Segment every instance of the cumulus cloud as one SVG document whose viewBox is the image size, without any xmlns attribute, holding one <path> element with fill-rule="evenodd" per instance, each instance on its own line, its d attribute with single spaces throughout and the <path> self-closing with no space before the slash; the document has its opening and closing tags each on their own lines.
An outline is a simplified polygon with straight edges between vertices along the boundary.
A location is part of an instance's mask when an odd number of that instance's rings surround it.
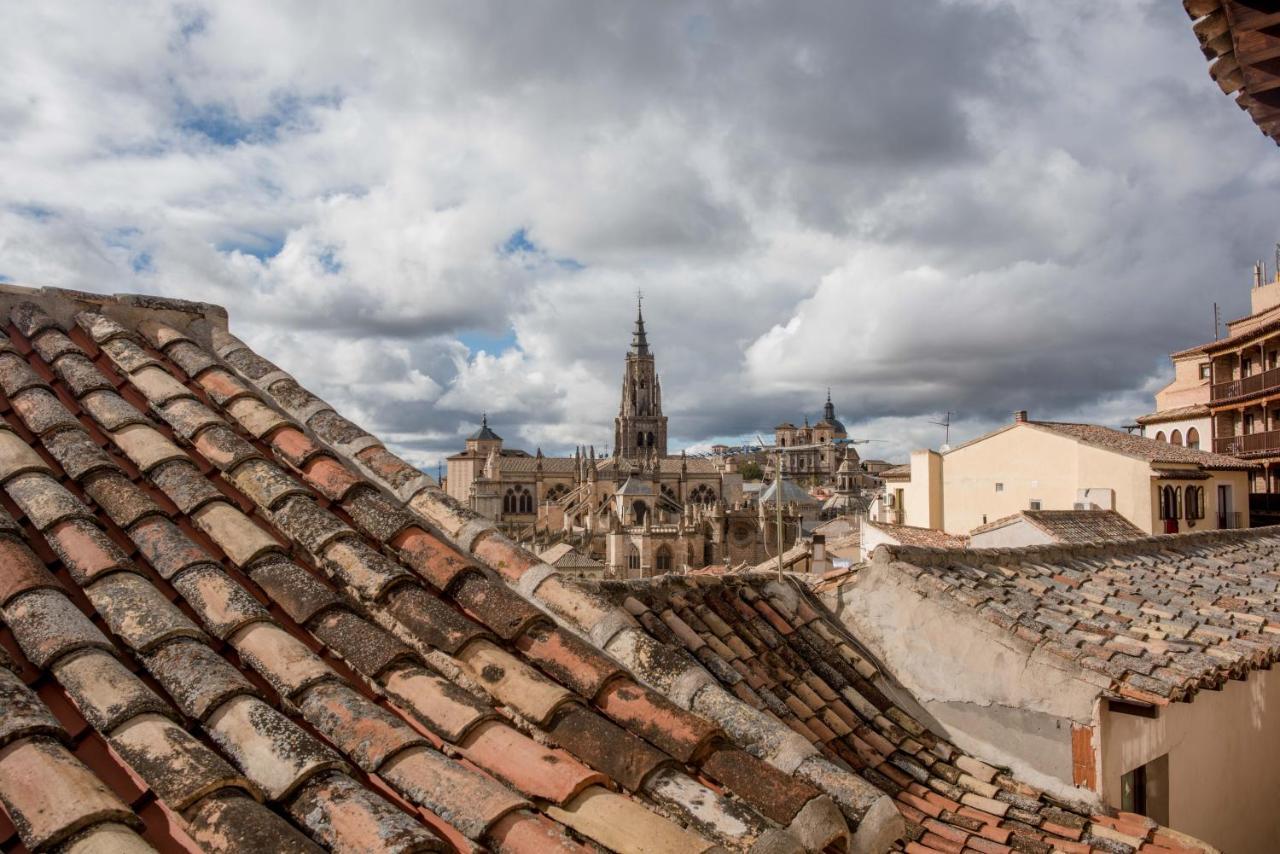
<svg viewBox="0 0 1280 854">
<path fill-rule="evenodd" d="M 1168 368 L 1165 354 L 1207 337 L 1214 300 L 1232 317 L 1245 312 L 1248 266 L 1273 243 L 1280 165 L 1271 146 L 1211 83 L 1183 12 L 1164 1 L 935 0 L 804 4 L 461 4 L 155 3 L 8 4 L 0 19 L 0 278 L 94 290 L 148 292 L 224 303 L 244 338 L 426 468 L 457 447 L 483 410 L 511 444 L 560 453 L 578 443 L 609 444 L 636 291 L 642 289 L 675 443 L 737 438 L 817 410 L 830 384 L 846 424 L 883 458 L 942 441 L 934 420 L 954 411 L 953 441 L 983 431 L 1022 407 L 1037 415 L 1124 423 L 1147 409 Z"/>
</svg>

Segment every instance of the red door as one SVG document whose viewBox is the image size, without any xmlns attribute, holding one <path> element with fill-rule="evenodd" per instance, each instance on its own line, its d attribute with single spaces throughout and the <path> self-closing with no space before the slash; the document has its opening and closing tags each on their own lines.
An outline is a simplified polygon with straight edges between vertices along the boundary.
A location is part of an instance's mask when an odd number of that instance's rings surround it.
<svg viewBox="0 0 1280 854">
<path fill-rule="evenodd" d="M 1175 534 L 1179 532 L 1178 520 L 1174 518 L 1168 518 L 1164 520 L 1165 524 L 1165 534 Z"/>
</svg>

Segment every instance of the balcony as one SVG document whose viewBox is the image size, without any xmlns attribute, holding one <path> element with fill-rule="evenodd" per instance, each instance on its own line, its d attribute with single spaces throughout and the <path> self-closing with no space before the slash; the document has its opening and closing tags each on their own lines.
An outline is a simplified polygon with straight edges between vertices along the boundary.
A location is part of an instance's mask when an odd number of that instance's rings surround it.
<svg viewBox="0 0 1280 854">
<path fill-rule="evenodd" d="M 1280 455 L 1280 430 L 1274 430 L 1243 435 L 1220 437 L 1214 438 L 1214 452 L 1242 458 L 1273 455 Z"/>
<path fill-rule="evenodd" d="M 1250 515 L 1280 515 L 1280 493 L 1251 493 L 1249 497 Z"/>
<path fill-rule="evenodd" d="M 1280 368 L 1273 368 L 1241 378 L 1213 384 L 1211 388 L 1211 401 L 1215 403 L 1248 397 L 1270 391 L 1280 391 Z"/>
<path fill-rule="evenodd" d="M 1233 512 L 1220 512 L 1217 517 L 1219 529 L 1238 529 L 1243 527 L 1243 522 L 1242 513 L 1237 511 Z"/>
</svg>

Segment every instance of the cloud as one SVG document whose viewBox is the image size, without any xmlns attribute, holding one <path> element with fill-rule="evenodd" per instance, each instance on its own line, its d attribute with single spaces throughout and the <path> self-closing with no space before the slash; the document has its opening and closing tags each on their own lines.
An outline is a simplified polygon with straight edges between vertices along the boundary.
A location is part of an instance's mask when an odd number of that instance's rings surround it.
<svg viewBox="0 0 1280 854">
<path fill-rule="evenodd" d="M 715 4 L 454 4 L 156 3 L 9 4 L 0 18 L 0 278 L 96 290 L 152 292 L 223 303 L 248 341 L 425 467 L 457 448 L 483 410 L 510 443 L 552 452 L 609 442 L 636 291 L 642 289 L 675 444 L 739 437 L 818 411 L 828 384 L 849 428 L 888 458 L 942 439 L 930 420 L 956 411 L 955 441 L 1004 421 L 1012 409 L 1119 424 L 1146 410 L 1167 369 L 1167 353 L 1207 337 L 1214 300 L 1232 317 L 1245 312 L 1249 264 L 1272 244 L 1280 163 L 1270 145 L 1213 85 L 1182 10 L 1163 2 L 1045 4 L 1028 0 L 922 0 L 916 3 Z"/>
</svg>

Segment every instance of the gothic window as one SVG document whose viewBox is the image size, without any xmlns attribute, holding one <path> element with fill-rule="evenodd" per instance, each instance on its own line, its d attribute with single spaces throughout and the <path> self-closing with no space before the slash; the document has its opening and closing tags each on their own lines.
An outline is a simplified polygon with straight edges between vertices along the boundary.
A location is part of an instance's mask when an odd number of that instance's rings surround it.
<svg viewBox="0 0 1280 854">
<path fill-rule="evenodd" d="M 714 490 L 704 484 L 700 484 L 689 493 L 689 502 L 695 504 L 709 504 L 714 503 L 716 499 L 716 495 Z"/>
<path fill-rule="evenodd" d="M 635 524 L 639 525 L 643 523 L 648 511 L 647 505 L 642 500 L 636 500 L 633 504 L 633 511 L 635 519 Z"/>
<path fill-rule="evenodd" d="M 1182 493 L 1180 488 L 1172 486 L 1164 486 L 1160 494 L 1160 510 L 1159 519 L 1177 519 L 1181 517 Z"/>
<path fill-rule="evenodd" d="M 526 487 L 519 484 L 508 489 L 504 496 L 503 503 L 503 514 L 533 514 L 533 497 Z"/>
<path fill-rule="evenodd" d="M 655 557 L 655 566 L 657 571 L 662 572 L 666 572 L 672 570 L 672 555 L 670 550 L 665 546 L 661 546 L 657 551 Z"/>
<path fill-rule="evenodd" d="M 645 441 L 644 433 L 641 431 L 637 433 L 637 441 L 636 443 L 638 447 L 644 447 Z"/>
<path fill-rule="evenodd" d="M 563 497 L 568 491 L 567 487 L 563 484 L 554 484 L 547 492 L 545 496 L 546 500 L 551 501 L 557 501 Z"/>
<path fill-rule="evenodd" d="M 646 434 L 646 441 L 648 447 L 654 447 L 654 433 L 650 432 Z"/>
<path fill-rule="evenodd" d="M 627 568 L 633 570 L 640 570 L 640 554 L 635 545 L 629 545 L 627 552 Z"/>
</svg>

